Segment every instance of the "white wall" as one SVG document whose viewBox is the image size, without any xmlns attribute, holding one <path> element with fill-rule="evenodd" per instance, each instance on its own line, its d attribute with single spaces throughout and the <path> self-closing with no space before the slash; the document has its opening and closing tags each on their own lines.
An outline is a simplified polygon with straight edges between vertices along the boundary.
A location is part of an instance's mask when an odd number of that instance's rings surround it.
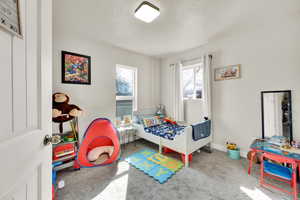
<svg viewBox="0 0 300 200">
<path fill-rule="evenodd" d="M 116 105 L 115 96 L 115 70 L 116 64 L 120 64 L 139 68 L 138 69 L 138 109 L 152 108 L 158 105 L 160 100 L 160 60 L 123 50 L 103 43 L 97 43 L 78 37 L 66 34 L 58 30 L 54 26 L 53 45 L 53 92 L 63 92 L 69 94 L 72 103 L 77 105 L 82 108 L 85 112 L 84 116 L 80 118 L 80 123 L 81 135 L 90 122 L 97 117 L 105 117 L 115 121 L 115 116 Z M 61 51 L 64 50 L 91 56 L 91 85 L 61 84 Z M 54 130 L 57 130 L 57 126 L 53 126 Z"/>
<path fill-rule="evenodd" d="M 213 54 L 213 68 L 234 64 L 242 64 L 241 71 L 242 79 L 223 81 L 213 81 L 212 90 L 212 96 L 213 100 L 212 104 L 213 118 L 214 142 L 219 145 L 224 145 L 226 141 L 236 142 L 245 152 L 252 142 L 253 138 L 261 136 L 261 119 L 260 92 L 264 90 L 279 90 L 288 89 L 292 90 L 294 138 L 300 140 L 300 59 L 299 55 L 300 51 L 300 34 L 299 13 L 293 13 L 281 14 L 284 12 L 279 3 L 273 6 L 268 5 L 268 18 L 258 18 L 246 24 L 233 26 L 229 29 L 218 35 L 210 39 L 207 45 L 189 51 L 168 56 L 162 60 L 161 77 L 161 102 L 166 105 L 166 109 L 170 111 L 170 93 L 168 85 L 169 81 L 169 64 L 182 60 L 190 59 L 198 57 L 208 52 Z M 274 9 L 274 19 L 270 13 L 270 9 Z M 196 111 L 200 107 L 195 107 L 192 112 Z"/>
</svg>

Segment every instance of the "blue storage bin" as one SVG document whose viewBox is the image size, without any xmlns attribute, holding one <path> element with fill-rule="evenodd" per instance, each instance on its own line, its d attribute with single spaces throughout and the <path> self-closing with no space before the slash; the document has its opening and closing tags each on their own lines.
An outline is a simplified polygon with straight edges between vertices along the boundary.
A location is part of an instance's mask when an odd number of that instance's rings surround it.
<svg viewBox="0 0 300 200">
<path fill-rule="evenodd" d="M 234 160 L 239 160 L 240 158 L 240 149 L 239 148 L 235 150 L 232 150 L 228 149 L 227 152 L 229 157 Z"/>
</svg>

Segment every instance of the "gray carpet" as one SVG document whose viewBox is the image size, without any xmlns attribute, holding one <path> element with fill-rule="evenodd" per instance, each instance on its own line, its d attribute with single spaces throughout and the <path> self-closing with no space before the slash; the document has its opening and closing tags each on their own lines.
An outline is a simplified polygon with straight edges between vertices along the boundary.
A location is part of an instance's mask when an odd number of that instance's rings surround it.
<svg viewBox="0 0 300 200">
<path fill-rule="evenodd" d="M 237 161 L 231 160 L 227 157 L 226 153 L 215 150 L 211 153 L 202 152 L 194 154 L 192 163 L 190 168 L 183 168 L 164 184 L 159 183 L 147 175 L 131 166 L 126 161 L 121 161 L 111 166 L 101 167 L 97 168 L 83 169 L 79 171 L 63 171 L 58 174 L 58 180 L 64 179 L 65 183 L 65 187 L 57 191 L 57 199 L 60 200 L 181 200 L 240 200 L 286 200 L 291 199 L 291 197 L 278 191 L 273 190 L 260 187 L 258 182 L 259 172 L 258 166 L 254 167 L 252 175 L 248 177 L 247 170 L 247 166 L 248 162 L 244 159 Z M 135 143 L 128 144 L 123 152 L 123 158 L 132 153 L 144 148 L 150 148 L 157 149 L 157 146 L 141 140 Z M 175 153 L 170 155 L 176 157 Z"/>
</svg>

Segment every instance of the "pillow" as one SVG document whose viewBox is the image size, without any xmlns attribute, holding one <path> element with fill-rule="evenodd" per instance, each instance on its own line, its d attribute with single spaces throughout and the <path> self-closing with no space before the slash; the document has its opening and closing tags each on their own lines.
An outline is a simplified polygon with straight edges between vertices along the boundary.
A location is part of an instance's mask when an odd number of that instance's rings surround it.
<svg viewBox="0 0 300 200">
<path fill-rule="evenodd" d="M 156 116 L 148 118 L 143 118 L 143 121 L 144 127 L 149 127 L 153 126 L 162 124 L 161 123 L 161 120 Z"/>
<path fill-rule="evenodd" d="M 114 147 L 112 146 L 100 146 L 102 147 L 97 147 L 88 152 L 88 153 L 87 157 L 90 162 L 94 162 L 95 161 L 100 157 L 101 157 L 102 154 L 108 154 L 108 157 L 111 157 L 114 151 Z"/>
</svg>

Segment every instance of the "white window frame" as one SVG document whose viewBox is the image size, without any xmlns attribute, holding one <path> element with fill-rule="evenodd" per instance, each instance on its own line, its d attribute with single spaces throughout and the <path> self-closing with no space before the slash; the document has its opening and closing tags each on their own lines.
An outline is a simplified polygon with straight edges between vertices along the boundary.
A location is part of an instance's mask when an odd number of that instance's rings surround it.
<svg viewBox="0 0 300 200">
<path fill-rule="evenodd" d="M 195 73 L 196 75 L 195 70 L 195 68 L 198 67 L 202 68 L 203 71 L 204 69 L 204 67 L 202 62 L 200 62 L 195 64 L 184 66 L 183 65 L 181 72 L 182 70 L 182 74 L 184 70 L 187 70 L 193 68 L 194 74 L 194 88 L 193 90 L 195 94 L 195 87 L 196 78 Z M 202 101 L 203 99 L 203 87 L 202 89 L 202 96 L 201 98 L 189 97 L 190 98 L 186 97 L 183 97 L 183 100 L 188 101 Z M 183 90 L 184 90 L 183 86 L 182 85 L 182 90 Z M 196 95 L 194 94 L 193 94 L 194 97 Z M 203 76 L 203 80 L 202 80 L 203 82 L 204 78 Z M 202 75 L 204 76 L 204 74 Z M 184 92 L 184 91 L 181 91 L 183 92 Z"/>
<path fill-rule="evenodd" d="M 138 83 L 138 69 L 135 67 L 128 66 L 119 64 L 117 64 L 116 67 L 116 72 L 118 67 L 119 68 L 120 68 L 132 70 L 134 73 L 134 83 L 133 92 L 133 96 L 116 96 L 116 101 L 121 100 L 133 100 L 133 112 L 136 111 L 137 111 L 137 93 L 138 95 L 137 91 L 138 85 L 137 87 Z M 116 77 L 117 79 L 117 75 L 116 73 Z"/>
</svg>

